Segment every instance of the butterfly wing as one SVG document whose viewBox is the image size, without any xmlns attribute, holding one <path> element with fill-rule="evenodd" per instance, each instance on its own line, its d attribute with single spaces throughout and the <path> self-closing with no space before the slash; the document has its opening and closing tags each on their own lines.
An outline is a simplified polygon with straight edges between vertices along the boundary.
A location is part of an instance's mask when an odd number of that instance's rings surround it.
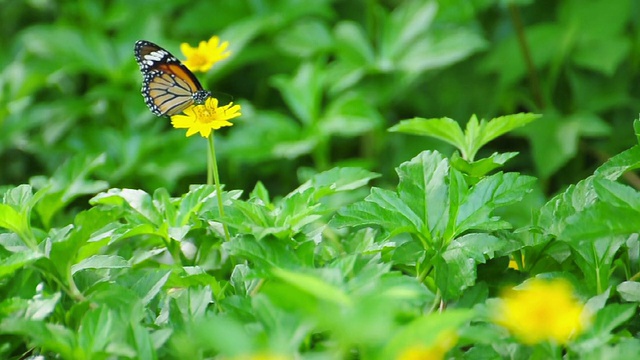
<svg viewBox="0 0 640 360">
<path fill-rule="evenodd" d="M 166 50 L 148 41 L 141 40 L 136 42 L 134 51 L 136 60 L 143 75 L 142 94 L 147 105 L 152 112 L 159 116 L 171 116 L 179 113 L 194 103 L 202 104 L 210 96 L 209 92 L 204 90 L 194 74 L 174 56 Z"/>
</svg>

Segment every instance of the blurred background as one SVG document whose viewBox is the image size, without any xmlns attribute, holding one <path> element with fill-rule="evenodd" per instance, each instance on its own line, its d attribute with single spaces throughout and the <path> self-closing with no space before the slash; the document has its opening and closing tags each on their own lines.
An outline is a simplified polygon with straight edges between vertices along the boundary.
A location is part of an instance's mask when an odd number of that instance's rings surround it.
<svg viewBox="0 0 640 360">
<path fill-rule="evenodd" d="M 552 0 L 530 1 L 466 0 L 313 0 L 128 1 L 0 0 L 0 186 L 28 183 L 36 175 L 49 176 L 69 161 L 87 165 L 88 177 L 108 182 L 108 186 L 138 188 L 150 192 L 162 186 L 175 196 L 186 191 L 189 185 L 206 182 L 206 140 L 171 128 L 169 119 L 156 117 L 146 107 L 140 93 L 141 77 L 133 56 L 134 41 L 141 39 L 153 41 L 183 59 L 178 46 L 184 41 L 194 46 L 216 34 L 229 43 L 232 56 L 198 78 L 223 102 L 241 103 L 244 112 L 233 127 L 215 132 L 221 179 L 228 189 L 251 189 L 259 179 L 275 195 L 287 194 L 311 174 L 338 166 L 358 166 L 384 174 L 375 185 L 392 186 L 398 182 L 393 169 L 425 149 L 437 149 L 448 156 L 454 151 L 448 145 L 426 138 L 386 132 L 387 128 L 404 119 L 450 117 L 464 124 L 473 113 L 485 119 L 518 112 L 541 113 L 544 117 L 512 135 L 494 140 L 482 153 L 517 151 L 521 154 L 509 162 L 506 169 L 540 177 L 539 197 L 546 197 L 587 176 L 605 159 L 636 144 L 632 123 L 640 111 L 640 2 L 631 0 Z M 639 186 L 633 174 L 626 180 Z"/>
</svg>

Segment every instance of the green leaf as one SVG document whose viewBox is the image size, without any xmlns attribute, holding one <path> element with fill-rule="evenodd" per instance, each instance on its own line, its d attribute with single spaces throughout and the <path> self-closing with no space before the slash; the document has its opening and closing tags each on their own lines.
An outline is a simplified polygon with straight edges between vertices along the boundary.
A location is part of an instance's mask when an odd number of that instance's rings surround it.
<svg viewBox="0 0 640 360">
<path fill-rule="evenodd" d="M 640 192 L 630 187 L 611 180 L 595 177 L 593 183 L 594 189 L 599 199 L 613 206 L 633 209 L 640 212 Z"/>
<path fill-rule="evenodd" d="M 116 282 L 124 287 L 129 288 L 139 296 L 143 305 L 147 305 L 158 295 L 169 278 L 171 271 L 159 269 L 150 269 L 146 270 L 132 271 L 118 278 Z"/>
<path fill-rule="evenodd" d="M 435 313 L 420 317 L 405 326 L 395 333 L 382 351 L 380 359 L 391 359 L 398 358 L 401 352 L 410 348 L 418 348 L 422 349 L 437 346 L 439 341 L 443 341 L 457 332 L 458 329 L 472 318 L 473 312 L 469 310 L 455 309 L 439 313 Z"/>
<path fill-rule="evenodd" d="M 454 236 L 470 229 L 492 231 L 511 227 L 508 223 L 500 221 L 496 218 L 490 216 L 490 213 L 497 208 L 503 206 L 513 204 L 521 200 L 527 193 L 531 192 L 536 179 L 532 177 L 516 174 L 518 173 L 499 173 L 483 178 L 479 183 L 472 187 L 464 198 L 460 199 L 461 203 L 457 214 L 454 232 Z"/>
<path fill-rule="evenodd" d="M 612 76 L 620 64 L 628 56 L 631 46 L 628 38 L 620 36 L 618 37 L 609 37 L 597 39 L 592 39 L 583 43 L 582 46 L 578 47 L 572 55 L 572 61 L 578 65 L 590 70 L 596 71 L 608 76 Z"/>
<path fill-rule="evenodd" d="M 615 288 L 620 295 L 623 300 L 630 302 L 640 302 L 640 283 L 633 281 L 625 281 L 621 283 Z"/>
<path fill-rule="evenodd" d="M 498 137 L 528 124 L 541 117 L 539 114 L 527 113 L 517 113 L 519 114 L 508 115 L 495 118 L 487 122 L 481 121 L 478 133 L 475 139 L 471 138 L 467 138 L 467 144 L 472 144 L 470 153 L 474 154 L 483 146 L 492 140 Z M 466 135 L 469 136 L 471 131 L 467 128 Z M 470 120 L 467 126 L 469 127 Z"/>
<path fill-rule="evenodd" d="M 23 219 L 19 211 L 18 211 L 11 206 L 6 204 L 0 204 L 0 226 L 9 230 L 17 234 L 21 234 L 25 227 L 26 227 L 23 223 Z"/>
<path fill-rule="evenodd" d="M 591 292 L 599 294 L 605 291 L 609 286 L 611 270 L 613 265 L 613 259 L 616 253 L 625 242 L 625 238 L 618 236 L 610 236 L 594 240 L 581 238 L 573 238 L 570 244 L 575 254 L 575 262 L 580 268 L 585 278 L 587 286 Z"/>
<path fill-rule="evenodd" d="M 152 199 L 149 194 L 141 190 L 129 189 L 111 189 L 106 192 L 101 193 L 97 195 L 90 200 L 90 204 L 94 205 L 106 205 L 133 210 L 132 214 L 135 216 L 133 220 L 143 223 L 150 223 L 155 225 L 159 225 L 163 223 L 163 219 L 161 214 L 155 206 Z"/>
<path fill-rule="evenodd" d="M 382 39 L 380 54 L 383 62 L 382 66 L 384 67 L 384 62 L 400 57 L 418 42 L 416 41 L 420 36 L 424 35 L 429 28 L 437 12 L 437 4 L 433 1 L 422 2 L 414 1 L 407 1 L 394 9 L 385 23 Z"/>
<path fill-rule="evenodd" d="M 369 195 L 361 202 L 350 205 L 339 211 L 337 216 L 333 220 L 333 224 L 338 227 L 351 226 L 356 226 L 377 225 L 390 232 L 391 235 L 404 232 L 415 233 L 419 233 L 424 226 L 422 221 L 399 197 L 395 192 L 373 187 Z"/>
<path fill-rule="evenodd" d="M 404 120 L 388 129 L 391 132 L 398 132 L 416 135 L 428 136 L 436 138 L 446 142 L 456 147 L 461 150 L 465 148 L 465 137 L 459 125 L 455 120 L 448 118 L 434 118 L 430 119 L 418 118 L 412 118 L 414 119 Z"/>
<path fill-rule="evenodd" d="M 349 307 L 353 305 L 352 299 L 341 289 L 313 275 L 293 272 L 280 268 L 273 268 L 271 271 L 273 275 L 288 284 L 317 298 L 337 305 Z"/>
<path fill-rule="evenodd" d="M 380 177 L 380 174 L 375 173 L 359 168 L 341 167 L 337 167 L 318 174 L 314 175 L 312 179 L 299 187 L 299 188 L 292 193 L 296 193 L 305 190 L 308 186 L 312 186 L 319 195 L 324 196 L 338 192 L 354 190 L 367 185 L 370 180 Z"/>
<path fill-rule="evenodd" d="M 37 251 L 37 245 L 38 241 L 35 236 L 30 225 L 31 212 L 33 208 L 42 198 L 46 193 L 47 189 L 42 189 L 33 194 L 31 186 L 27 185 L 20 185 L 5 192 L 3 198 L 3 204 L 0 204 L 0 226 L 8 229 L 16 233 L 25 244 L 33 251 Z"/>
<path fill-rule="evenodd" d="M 613 337 L 612 331 L 634 316 L 637 306 L 636 304 L 610 304 L 598 312 L 593 323 L 591 332 L 592 332 L 596 335 L 589 345 L 596 347 L 600 344 L 603 344 Z"/>
<path fill-rule="evenodd" d="M 33 320 L 42 320 L 49 316 L 52 312 L 53 313 L 61 297 L 61 293 L 57 292 L 49 296 L 44 296 L 35 298 L 30 301 L 25 313 L 25 318 Z"/>
<path fill-rule="evenodd" d="M 447 200 L 449 190 L 446 182 L 449 170 L 448 161 L 436 152 L 424 151 L 410 161 L 401 164 L 397 171 L 399 177 L 398 192 L 400 200 L 410 208 L 415 226 L 420 232 L 442 233 L 448 221 Z M 398 208 L 404 216 L 410 217 L 402 208 Z M 423 224 L 428 228 L 423 230 Z"/>
<path fill-rule="evenodd" d="M 275 39 L 275 44 L 280 48 L 291 55 L 302 58 L 308 57 L 318 53 L 326 52 L 334 43 L 326 23 L 313 19 L 309 19 L 306 21 L 296 22 L 278 35 Z"/>
<path fill-rule="evenodd" d="M 610 180 L 615 180 L 621 177 L 625 172 L 640 168 L 640 145 L 636 145 L 631 148 L 620 153 L 610 158 L 595 171 L 593 174 L 604 177 Z M 639 120 L 637 124 L 640 124 Z"/>
<path fill-rule="evenodd" d="M 347 62 L 351 65 L 355 65 L 361 69 L 374 62 L 375 56 L 374 52 L 361 26 L 351 21 L 342 21 L 337 23 L 334 29 L 334 35 L 336 39 L 336 46 L 337 55 L 341 61 Z"/>
<path fill-rule="evenodd" d="M 518 155 L 518 152 L 498 153 L 493 153 L 490 157 L 471 162 L 460 157 L 456 151 L 452 155 L 450 160 L 451 166 L 464 173 L 472 177 L 479 178 L 498 168 L 502 167 L 506 162 Z"/>
<path fill-rule="evenodd" d="M 10 275 L 13 275 L 17 270 L 21 269 L 30 264 L 43 257 L 44 255 L 38 252 L 30 251 L 22 251 L 11 254 L 7 257 L 0 260 L 0 278 Z"/>
<path fill-rule="evenodd" d="M 284 75 L 275 76 L 272 80 L 272 84 L 279 90 L 283 98 L 291 110 L 301 122 L 304 126 L 309 127 L 318 120 L 322 86 L 321 85 L 320 77 L 321 71 L 319 71 L 321 63 L 304 62 L 300 66 L 294 76 L 290 78 Z"/>
<path fill-rule="evenodd" d="M 76 156 L 57 169 L 51 178 L 47 179 L 43 177 L 35 177 L 31 179 L 32 186 L 39 188 L 48 188 L 47 192 L 38 203 L 35 209 L 40 216 L 46 228 L 48 228 L 54 215 L 79 196 L 96 193 L 107 189 L 108 185 L 106 181 L 101 181 L 89 180 L 88 177 L 94 170 L 104 165 L 106 161 L 106 155 L 102 154 L 95 157 Z"/>
<path fill-rule="evenodd" d="M 77 345 L 75 334 L 69 329 L 57 324 L 49 324 L 42 321 L 30 320 L 19 318 L 6 318 L 0 321 L 0 333 L 7 334 L 21 335 L 29 339 L 30 344 L 41 347 L 45 350 L 60 354 L 61 357 L 71 359 L 76 358 L 76 349 Z"/>
<path fill-rule="evenodd" d="M 115 255 L 95 255 L 83 260 L 79 263 L 72 266 L 71 273 L 74 274 L 81 270 L 90 269 L 112 269 L 125 268 L 130 267 L 127 261 L 123 258 L 119 256 Z"/>
<path fill-rule="evenodd" d="M 356 93 L 347 93 L 330 102 L 321 119 L 319 126 L 323 134 L 347 136 L 356 136 L 380 127 L 383 123 L 383 119 L 375 108 L 371 106 L 370 102 L 361 95 Z"/>
</svg>

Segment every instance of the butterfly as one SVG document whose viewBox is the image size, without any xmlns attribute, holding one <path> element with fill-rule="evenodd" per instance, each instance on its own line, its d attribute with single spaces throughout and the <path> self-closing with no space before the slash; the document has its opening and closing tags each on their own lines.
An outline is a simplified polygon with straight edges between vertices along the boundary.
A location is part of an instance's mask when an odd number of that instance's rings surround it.
<svg viewBox="0 0 640 360">
<path fill-rule="evenodd" d="M 171 116 L 180 113 L 193 104 L 201 105 L 211 96 L 210 92 L 205 90 L 192 72 L 174 56 L 170 52 L 151 42 L 140 40 L 135 43 L 134 54 L 143 76 L 143 83 L 141 91 L 146 104 L 153 113 L 158 116 Z"/>
</svg>

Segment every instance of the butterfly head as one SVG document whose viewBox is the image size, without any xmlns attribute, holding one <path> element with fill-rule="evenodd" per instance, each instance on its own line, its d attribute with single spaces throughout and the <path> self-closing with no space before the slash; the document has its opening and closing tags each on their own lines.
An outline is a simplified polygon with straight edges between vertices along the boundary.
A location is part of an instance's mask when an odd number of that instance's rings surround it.
<svg viewBox="0 0 640 360">
<path fill-rule="evenodd" d="M 205 103 L 208 98 L 212 96 L 211 92 L 204 90 L 199 90 L 195 92 L 194 92 L 192 96 L 193 100 L 196 105 L 201 105 Z"/>
</svg>

